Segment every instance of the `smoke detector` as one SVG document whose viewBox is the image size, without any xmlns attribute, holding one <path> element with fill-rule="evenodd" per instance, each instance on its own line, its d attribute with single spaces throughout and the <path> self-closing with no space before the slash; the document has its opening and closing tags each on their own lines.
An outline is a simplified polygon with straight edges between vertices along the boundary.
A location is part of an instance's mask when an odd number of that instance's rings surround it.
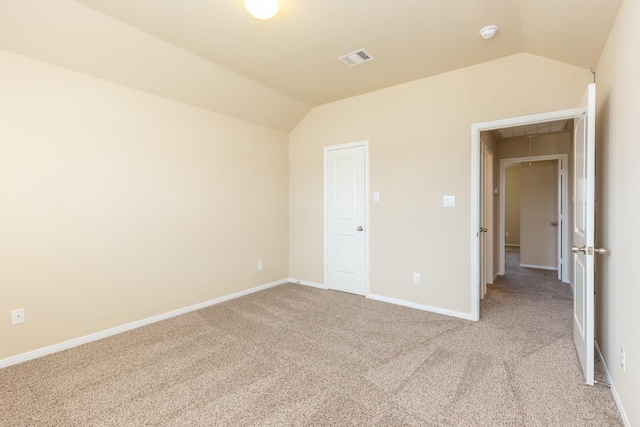
<svg viewBox="0 0 640 427">
<path fill-rule="evenodd" d="M 490 39 L 494 37 L 498 29 L 498 25 L 490 25 L 481 29 L 479 33 L 482 38 L 486 40 L 486 39 Z"/>
<path fill-rule="evenodd" d="M 350 67 L 356 66 L 375 59 L 375 58 L 364 49 L 360 49 L 353 52 L 342 56 L 338 58 L 340 60 Z"/>
</svg>

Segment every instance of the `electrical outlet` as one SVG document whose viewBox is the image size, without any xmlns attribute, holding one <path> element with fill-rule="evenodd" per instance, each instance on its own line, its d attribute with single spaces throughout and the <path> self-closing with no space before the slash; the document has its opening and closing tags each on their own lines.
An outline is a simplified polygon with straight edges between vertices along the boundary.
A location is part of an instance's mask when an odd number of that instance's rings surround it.
<svg viewBox="0 0 640 427">
<path fill-rule="evenodd" d="M 623 346 L 621 346 L 621 367 L 623 372 L 627 371 L 626 370 L 626 361 L 625 350 Z"/>
<path fill-rule="evenodd" d="M 257 269 L 260 270 L 264 269 L 263 268 L 263 263 L 262 261 L 258 261 L 257 265 Z"/>
<path fill-rule="evenodd" d="M 510 237 L 510 232 L 507 231 L 505 234 L 506 237 Z"/>
<path fill-rule="evenodd" d="M 420 277 L 420 273 L 413 273 L 413 283 L 416 284 L 420 284 L 421 280 Z"/>
<path fill-rule="evenodd" d="M 455 196 L 443 196 L 443 206 L 446 207 L 453 207 L 456 205 L 455 200 Z"/>
<path fill-rule="evenodd" d="M 20 309 L 16 309 L 11 311 L 11 323 L 12 325 L 16 325 L 21 324 L 25 322 L 25 310 L 26 309 L 22 308 Z"/>
</svg>

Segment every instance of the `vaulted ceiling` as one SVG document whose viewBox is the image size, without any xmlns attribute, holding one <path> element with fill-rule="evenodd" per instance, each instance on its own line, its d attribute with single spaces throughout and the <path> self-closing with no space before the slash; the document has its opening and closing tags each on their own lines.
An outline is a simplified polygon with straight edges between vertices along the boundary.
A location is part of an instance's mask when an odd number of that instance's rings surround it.
<svg viewBox="0 0 640 427">
<path fill-rule="evenodd" d="M 260 21 L 249 15 L 240 0 L 0 0 L 0 47 L 9 50 L 139 89 L 238 117 L 249 114 L 249 120 L 286 131 L 313 106 L 522 52 L 527 52 L 582 67 L 595 67 L 620 5 L 621 0 L 299 0 L 280 0 L 280 13 L 270 20 Z M 363 47 L 375 57 L 374 61 L 350 68 L 336 58 Z M 488 24 L 499 25 L 498 33 L 493 39 L 483 40 L 477 32 Z M 265 108 L 244 105 L 241 99 L 259 92 Z M 225 108 L 210 99 L 216 95 L 225 101 Z M 277 119 L 266 104 L 279 111 Z"/>
</svg>

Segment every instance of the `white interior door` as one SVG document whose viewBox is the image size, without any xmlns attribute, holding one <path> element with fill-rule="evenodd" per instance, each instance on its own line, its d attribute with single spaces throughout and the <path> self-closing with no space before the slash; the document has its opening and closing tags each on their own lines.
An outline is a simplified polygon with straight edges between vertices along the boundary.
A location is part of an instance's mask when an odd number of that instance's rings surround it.
<svg viewBox="0 0 640 427">
<path fill-rule="evenodd" d="M 494 213 L 494 194 L 493 171 L 493 154 L 485 145 L 485 163 L 484 167 L 485 175 L 485 185 L 484 189 L 485 193 L 484 209 L 485 213 L 484 218 L 484 233 L 485 241 L 484 245 L 485 251 L 485 280 L 483 288 L 483 297 L 486 292 L 486 284 L 493 284 L 494 274 L 494 226 L 495 222 Z"/>
<path fill-rule="evenodd" d="M 329 289 L 337 290 L 362 295 L 366 294 L 366 240 L 367 233 L 365 229 L 366 211 L 366 147 L 362 145 L 343 148 L 327 149 L 325 158 L 326 213 L 326 284 Z"/>
<path fill-rule="evenodd" d="M 595 200 L 595 103 L 596 89 L 595 84 L 589 84 L 581 105 L 586 111 L 575 122 L 574 155 L 574 217 L 573 244 L 572 248 L 573 256 L 574 314 L 574 341 L 587 384 L 593 385 L 594 381 L 594 280 Z"/>
<path fill-rule="evenodd" d="M 479 275 L 478 279 L 480 300 L 486 296 L 486 247 L 485 243 L 486 235 L 485 231 L 486 213 L 486 193 L 485 189 L 486 185 L 486 168 L 485 145 L 483 141 L 481 141 L 480 148 L 480 165 L 479 200 L 479 225 L 478 236 L 479 258 Z"/>
</svg>

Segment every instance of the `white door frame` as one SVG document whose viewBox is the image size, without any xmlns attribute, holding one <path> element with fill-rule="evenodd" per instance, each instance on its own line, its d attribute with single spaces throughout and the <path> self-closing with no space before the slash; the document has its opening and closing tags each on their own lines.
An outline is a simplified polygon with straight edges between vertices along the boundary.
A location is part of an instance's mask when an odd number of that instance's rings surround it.
<svg viewBox="0 0 640 427">
<path fill-rule="evenodd" d="M 480 305 L 479 266 L 480 261 L 479 244 L 479 219 L 480 157 L 480 132 L 509 127 L 540 123 L 565 119 L 569 120 L 579 116 L 584 112 L 584 108 L 569 109 L 532 115 L 471 124 L 471 201 L 470 245 L 471 257 L 470 274 L 471 304 L 471 319 L 478 322 L 480 314 Z"/>
<path fill-rule="evenodd" d="M 359 147 L 364 147 L 365 165 L 364 189 L 365 195 L 365 217 L 364 221 L 365 247 L 365 297 L 368 297 L 370 290 L 370 279 L 369 258 L 370 254 L 369 245 L 370 238 L 369 229 L 369 214 L 370 210 L 369 191 L 369 140 L 324 147 L 324 199 L 324 271 L 324 287 L 328 290 L 328 282 L 329 240 L 329 233 L 327 201 L 328 192 L 327 191 L 327 171 L 328 169 L 327 156 L 328 151 L 336 150 Z"/>
<path fill-rule="evenodd" d="M 558 188 L 558 210 L 557 214 L 558 222 L 563 224 L 562 233 L 558 235 L 558 263 L 559 273 L 563 276 L 558 278 L 564 282 L 569 283 L 569 241 L 569 203 L 568 196 L 569 192 L 568 173 L 568 154 L 553 154 L 549 155 L 545 155 L 500 159 L 500 220 L 499 231 L 500 229 L 499 242 L 500 247 L 499 256 L 499 275 L 505 275 L 505 206 L 506 202 L 505 198 L 506 186 L 505 171 L 507 164 L 512 163 L 533 162 L 537 161 L 558 160 L 558 182 L 561 182 L 562 188 Z"/>
</svg>

